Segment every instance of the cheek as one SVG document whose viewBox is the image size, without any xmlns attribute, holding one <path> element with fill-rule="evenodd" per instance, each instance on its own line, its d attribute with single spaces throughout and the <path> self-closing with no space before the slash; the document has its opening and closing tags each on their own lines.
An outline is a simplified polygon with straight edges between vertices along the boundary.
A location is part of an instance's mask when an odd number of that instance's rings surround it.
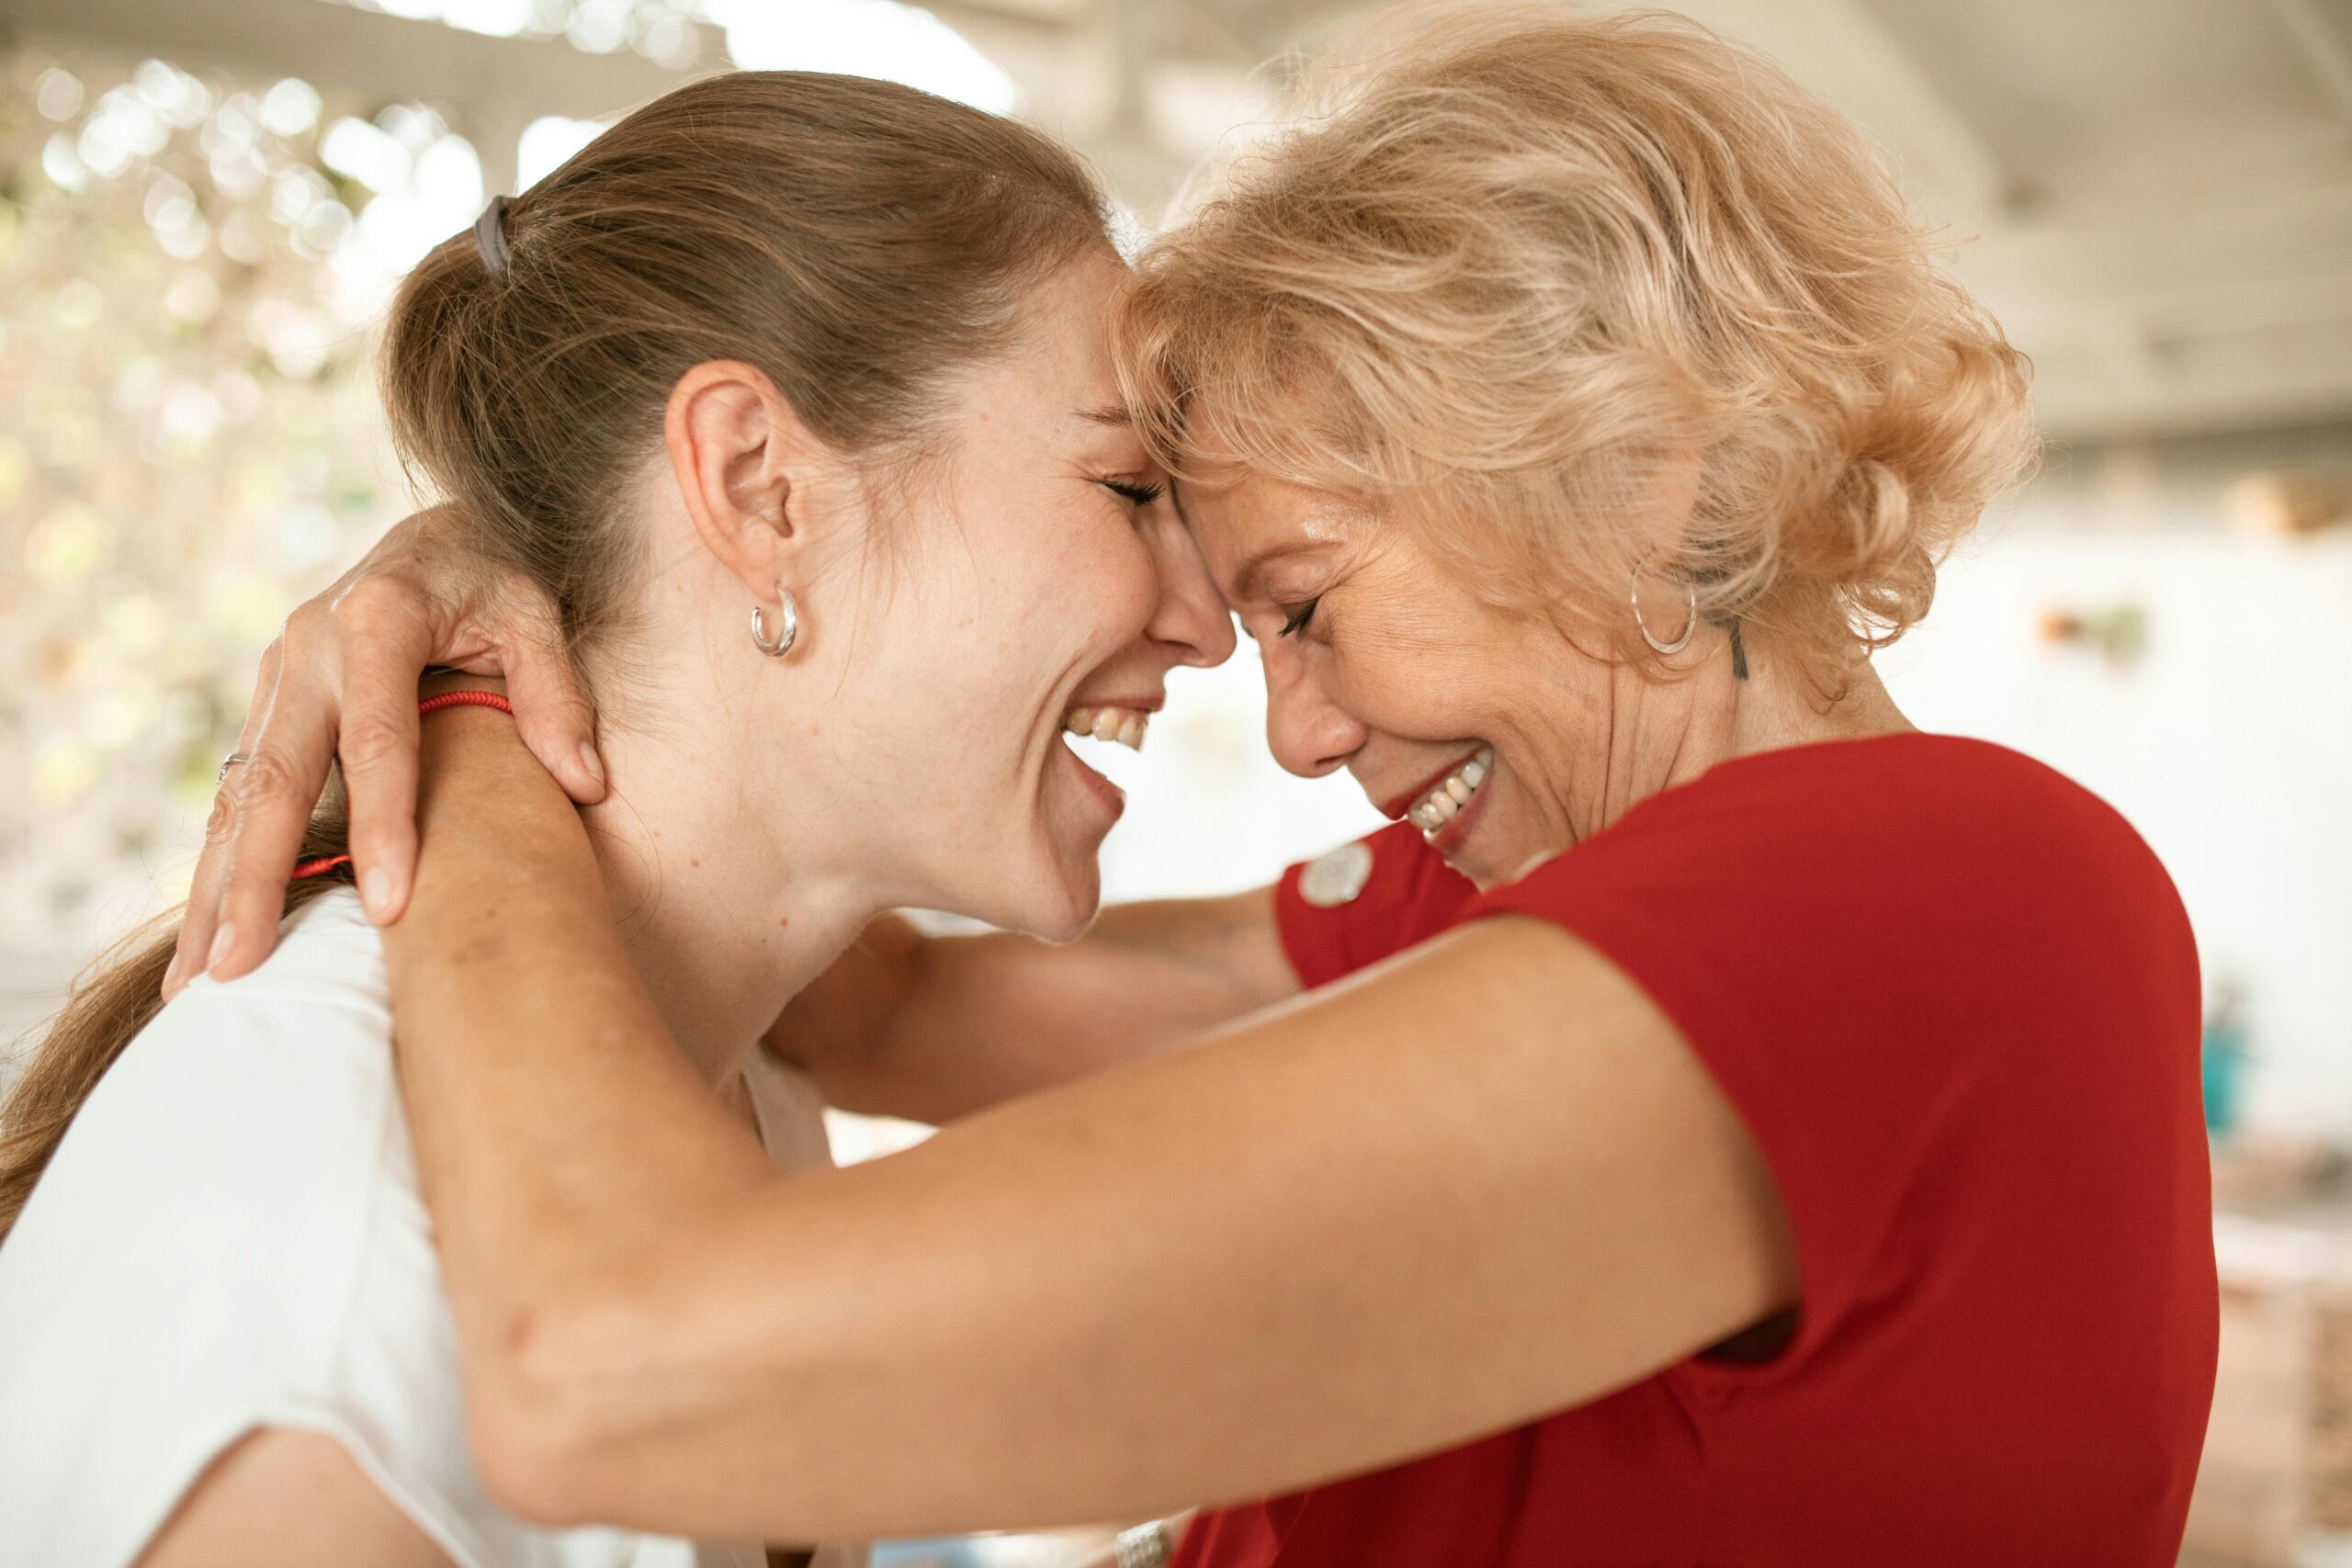
<svg viewBox="0 0 2352 1568">
<path fill-rule="evenodd" d="M 1405 738 L 1437 739 L 1446 730 L 1450 715 L 1459 712 L 1459 689 L 1427 660 L 1389 652 L 1336 656 L 1330 659 L 1330 678 L 1327 686 L 1334 702 L 1372 729 Z"/>
<path fill-rule="evenodd" d="M 1102 562 L 1102 591 L 1105 615 L 1127 634 L 1127 639 L 1139 635 L 1157 606 L 1161 591 L 1162 574 L 1151 549 L 1140 535 L 1132 530 L 1114 539 Z"/>
<path fill-rule="evenodd" d="M 1475 615 L 1450 623 L 1423 608 L 1378 620 L 1338 626 L 1322 655 L 1330 695 L 1373 728 L 1412 738 L 1453 740 L 1480 731 L 1497 715 L 1511 712 L 1525 673 L 1521 653 L 1478 637 L 1482 627 Z"/>
<path fill-rule="evenodd" d="M 1066 529 L 1039 530 L 1023 544 L 1016 570 L 1009 571 L 1005 598 L 1024 607 L 1025 644 L 1033 656 L 1051 651 L 1064 658 L 1101 657 L 1140 636 L 1158 602 L 1159 581 L 1150 548 L 1134 527 L 1116 517 L 1073 520 Z"/>
</svg>

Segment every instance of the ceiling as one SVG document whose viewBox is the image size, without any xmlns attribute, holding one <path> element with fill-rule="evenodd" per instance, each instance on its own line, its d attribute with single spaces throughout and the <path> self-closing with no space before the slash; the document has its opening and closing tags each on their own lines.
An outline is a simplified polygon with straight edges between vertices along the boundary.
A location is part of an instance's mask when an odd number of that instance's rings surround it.
<svg viewBox="0 0 2352 1568">
<path fill-rule="evenodd" d="M 1952 263 L 2035 360 L 2043 423 L 2063 441 L 2312 423 L 2352 415 L 2352 0 L 1683 0 L 1675 9 L 1758 47 L 1863 123 L 1894 161 L 1917 209 L 1961 242 Z M 1021 79 L 1035 111 L 1094 152 L 1124 186 L 1146 200 L 1164 195 L 1227 125 L 1269 114 L 1267 59 L 1368 8 L 1348 0 L 967 0 L 937 6 Z M 1031 53 L 1040 35 L 1057 33 L 1060 47 Z"/>
<path fill-rule="evenodd" d="M 2035 360 L 2043 423 L 2062 441 L 2300 425 L 2352 417 L 2352 0 L 1685 0 L 1674 8 L 1759 48 L 1865 125 L 1893 159 L 1917 209 L 1962 241 L 1954 265 Z M 1352 0 L 939 0 L 931 6 L 1019 82 L 1025 113 L 1084 148 L 1137 211 L 1149 215 L 1232 127 L 1270 118 L 1283 72 L 1262 65 L 1369 8 Z M 118 46 L 285 72 L 447 103 L 453 123 L 519 124 L 540 113 L 609 113 L 675 79 L 648 61 L 582 54 L 559 39 L 492 39 L 311 0 L 0 0 L 0 15 L 26 32 L 99 35 Z M 707 28 L 703 66 L 724 63 L 716 30 Z"/>
</svg>

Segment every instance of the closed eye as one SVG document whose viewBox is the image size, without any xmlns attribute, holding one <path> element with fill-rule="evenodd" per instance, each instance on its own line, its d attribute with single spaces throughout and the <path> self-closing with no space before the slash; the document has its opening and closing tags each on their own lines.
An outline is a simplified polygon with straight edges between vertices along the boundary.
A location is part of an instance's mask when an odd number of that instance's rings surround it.
<svg viewBox="0 0 2352 1568">
<path fill-rule="evenodd" d="M 1305 627 L 1312 618 L 1319 603 L 1319 595 L 1295 610 L 1289 612 L 1279 635 L 1287 637 Z"/>
<path fill-rule="evenodd" d="M 1140 483 L 1114 479 L 1099 481 L 1107 489 L 1138 507 L 1149 506 L 1164 493 L 1164 487 L 1156 483 Z"/>
</svg>

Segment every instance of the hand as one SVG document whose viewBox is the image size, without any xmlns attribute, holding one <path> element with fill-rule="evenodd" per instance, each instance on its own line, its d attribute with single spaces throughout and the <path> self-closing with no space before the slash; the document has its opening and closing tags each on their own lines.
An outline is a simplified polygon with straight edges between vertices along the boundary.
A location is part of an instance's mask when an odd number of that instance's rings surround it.
<svg viewBox="0 0 2352 1568">
<path fill-rule="evenodd" d="M 167 999 L 200 973 L 229 979 L 254 969 L 272 950 L 297 850 L 335 761 L 340 758 L 350 805 L 350 842 L 365 908 L 378 925 L 396 919 L 407 903 L 415 866 L 419 676 L 429 664 L 504 678 L 522 739 L 578 803 L 602 799 L 605 779 L 594 745 L 594 714 L 569 662 L 554 607 L 534 583 L 478 556 L 453 508 L 419 513 L 392 529 L 348 574 L 296 610 L 265 656 L 237 750 L 250 759 L 227 769 L 209 821 L 177 949 L 163 986 Z"/>
</svg>

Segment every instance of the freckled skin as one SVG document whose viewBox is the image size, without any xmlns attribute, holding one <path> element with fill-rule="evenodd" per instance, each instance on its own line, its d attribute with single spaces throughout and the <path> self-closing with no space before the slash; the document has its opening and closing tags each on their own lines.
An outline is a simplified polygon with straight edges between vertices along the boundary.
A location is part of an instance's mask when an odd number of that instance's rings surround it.
<svg viewBox="0 0 2352 1568">
<path fill-rule="evenodd" d="M 1119 812 L 1117 794 L 1063 743 L 1062 719 L 1075 703 L 1156 707 L 1171 665 L 1218 663 L 1233 648 L 1232 625 L 1141 441 L 1125 417 L 1107 334 L 1108 306 L 1126 270 L 1108 251 L 1075 260 L 1039 290 L 1037 307 L 1000 355 L 967 367 L 943 389 L 943 433 L 922 463 L 882 473 L 810 432 L 757 367 L 715 360 L 682 377 L 664 420 L 665 458 L 647 479 L 647 554 L 663 585 L 609 657 L 630 701 L 599 726 L 608 794 L 582 812 L 655 1000 L 696 1057 L 723 1066 L 771 1024 L 789 997 L 883 909 L 950 910 L 1008 930 L 1064 941 L 1086 930 L 1100 906 L 1099 847 Z M 751 604 L 774 605 L 781 585 L 798 604 L 798 637 L 785 657 L 761 657 L 744 633 Z M 687 875 L 707 861 L 724 875 Z"/>
<path fill-rule="evenodd" d="M 817 950 L 838 930 L 843 942 L 880 908 L 949 908 L 1005 928 L 1065 939 L 1082 931 L 1099 904 L 1098 850 L 1117 812 L 1060 740 L 1060 721 L 1077 694 L 1148 649 L 1160 598 L 1144 511 L 1112 484 L 1148 488 L 1158 479 L 1133 429 L 1089 417 L 1119 402 L 1104 317 L 1125 269 L 1110 254 L 1074 261 L 1039 294 L 1041 305 L 1001 355 L 967 367 L 945 389 L 943 435 L 924 463 L 884 476 L 805 431 L 755 367 L 715 362 L 681 379 L 667 430 L 670 461 L 649 487 L 649 557 L 682 594 L 632 632 L 661 661 L 615 655 L 638 706 L 659 723 L 616 721 L 598 739 L 613 780 L 610 796 L 585 813 L 610 865 L 627 866 L 636 901 L 684 919 L 658 863 L 725 865 L 703 918 L 741 930 L 789 931 Z M 798 637 L 786 656 L 760 658 L 743 634 L 751 604 L 774 604 L 776 585 L 787 585 L 798 608 Z M 668 952 L 645 964 L 659 987 L 684 986 L 684 964 Z M 1156 695 L 1170 659 L 1156 652 L 1136 694 Z M 789 981 L 766 965 L 769 990 Z"/>
</svg>

